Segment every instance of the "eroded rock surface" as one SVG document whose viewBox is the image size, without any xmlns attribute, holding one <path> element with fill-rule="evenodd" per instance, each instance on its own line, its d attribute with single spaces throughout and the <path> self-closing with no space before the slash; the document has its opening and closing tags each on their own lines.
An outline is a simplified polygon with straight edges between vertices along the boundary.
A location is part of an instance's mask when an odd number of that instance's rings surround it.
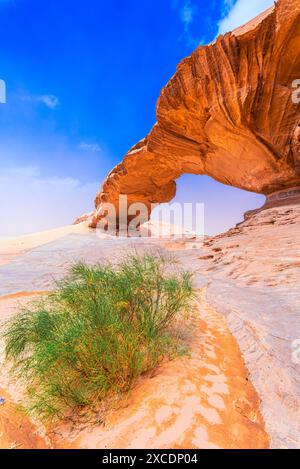
<svg viewBox="0 0 300 469">
<path fill-rule="evenodd" d="M 300 229 L 300 207 L 295 196 L 295 204 L 272 206 L 253 214 L 242 223 L 225 233 L 205 241 L 203 248 L 187 253 L 174 246 L 178 258 L 197 273 L 195 278 L 198 287 L 207 286 L 206 301 L 224 315 L 231 330 L 237 339 L 243 354 L 253 382 L 261 399 L 262 412 L 271 441 L 272 448 L 298 448 L 300 444 L 300 247 L 299 239 Z"/>
<path fill-rule="evenodd" d="M 146 138 L 133 147 L 118 166 L 109 174 L 95 200 L 96 211 L 90 225 L 94 227 L 106 214 L 105 203 L 110 202 L 118 209 L 118 198 L 120 194 L 128 195 L 128 203 L 141 202 L 146 204 L 150 212 L 152 203 L 168 202 L 174 197 L 176 190 L 176 179 L 184 173 L 206 174 L 225 184 L 260 193 L 268 194 L 300 184 L 300 122 L 299 105 L 292 101 L 293 81 L 300 78 L 300 0 L 279 0 L 277 4 L 246 25 L 220 37 L 210 45 L 200 47 L 180 63 L 174 76 L 162 91 L 157 104 L 157 123 Z"/>
</svg>

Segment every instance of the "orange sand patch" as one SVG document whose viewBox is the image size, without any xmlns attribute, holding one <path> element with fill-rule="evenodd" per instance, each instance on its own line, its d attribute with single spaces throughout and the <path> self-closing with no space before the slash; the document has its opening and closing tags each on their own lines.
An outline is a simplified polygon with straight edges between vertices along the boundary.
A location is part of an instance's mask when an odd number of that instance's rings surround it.
<svg viewBox="0 0 300 469">
<path fill-rule="evenodd" d="M 0 405 L 0 449 L 41 449 L 50 448 L 50 444 L 45 436 L 42 435 L 42 431 L 37 428 L 23 410 L 13 403 L 8 393 L 0 388 L 0 396 L 6 399 L 5 405 Z"/>
<path fill-rule="evenodd" d="M 41 449 L 51 447 L 50 440 L 46 437 L 42 428 L 38 428 L 24 411 L 22 395 L 19 388 L 14 383 L 10 383 L 10 379 L 6 367 L 1 362 L 0 371 L 0 380 L 1 384 L 0 393 L 0 397 L 5 398 L 5 404 L 0 405 L 0 449 Z M 0 321 L 2 322 L 7 320 L 17 312 L 18 308 L 25 305 L 34 298 L 38 298 L 41 295 L 50 292 L 24 292 L 0 297 Z M 1 347 L 1 353 L 3 353 L 3 347 Z"/>
<path fill-rule="evenodd" d="M 25 292 L 20 292 L 12 294 L 6 295 L 0 297 L 0 301 L 2 301 L 19 298 L 25 298 L 34 296 L 38 296 L 45 295 L 49 294 L 49 291 L 39 291 L 29 292 L 23 291 Z"/>
<path fill-rule="evenodd" d="M 30 292 L 20 292 L 12 294 L 6 295 L 0 297 L 0 323 L 8 319 L 17 313 L 19 308 L 26 305 L 32 300 L 41 296 L 49 294 L 49 291 L 34 291 Z"/>
</svg>

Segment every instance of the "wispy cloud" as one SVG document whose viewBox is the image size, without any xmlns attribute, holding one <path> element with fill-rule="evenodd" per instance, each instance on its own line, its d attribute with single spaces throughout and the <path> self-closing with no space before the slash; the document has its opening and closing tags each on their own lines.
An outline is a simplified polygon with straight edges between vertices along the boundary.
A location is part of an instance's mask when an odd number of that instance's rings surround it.
<svg viewBox="0 0 300 469">
<path fill-rule="evenodd" d="M 194 22 L 195 15 L 196 15 L 198 10 L 196 6 L 192 4 L 191 0 L 187 0 L 183 6 L 180 11 L 180 18 L 182 22 L 184 25 L 185 31 L 188 32 L 192 23 Z"/>
<path fill-rule="evenodd" d="M 48 108 L 51 109 L 55 109 L 59 104 L 59 98 L 52 94 L 45 94 L 43 95 L 39 95 L 35 96 L 31 95 L 22 96 L 21 100 L 26 101 L 30 101 L 43 104 L 44 105 Z"/>
<path fill-rule="evenodd" d="M 56 108 L 59 104 L 59 99 L 54 95 L 42 95 L 37 97 L 37 101 L 43 104 L 47 107 L 51 109 L 52 109 Z"/>
<path fill-rule="evenodd" d="M 223 34 L 236 28 L 244 24 L 274 4 L 274 0 L 238 0 L 235 2 L 232 0 L 225 0 L 224 5 L 224 18 L 220 21 L 218 34 Z"/>
<path fill-rule="evenodd" d="M 12 236 L 45 230 L 70 224 L 81 214 L 88 212 L 92 209 L 92 203 L 94 196 L 98 189 L 99 182 L 89 183 L 83 183 L 79 180 L 71 177 L 55 177 L 43 176 L 37 167 L 28 166 L 28 167 L 15 166 L 0 172 L 0 215 L 1 221 L 0 232 L 0 236 Z"/>
<path fill-rule="evenodd" d="M 225 10 L 226 8 L 229 9 L 233 8 L 234 4 L 239 0 L 223 0 Z"/>
<path fill-rule="evenodd" d="M 200 45 L 203 42 L 198 38 L 194 37 L 192 33 L 191 28 L 199 11 L 197 5 L 190 0 L 173 0 L 172 6 L 174 10 L 178 11 L 180 21 L 183 25 L 183 33 L 180 35 L 179 40 L 184 41 L 188 47 L 193 49 Z"/>
<path fill-rule="evenodd" d="M 102 150 L 102 149 L 98 143 L 92 143 L 83 141 L 79 144 L 79 148 L 84 151 L 97 152 L 101 152 Z"/>
</svg>

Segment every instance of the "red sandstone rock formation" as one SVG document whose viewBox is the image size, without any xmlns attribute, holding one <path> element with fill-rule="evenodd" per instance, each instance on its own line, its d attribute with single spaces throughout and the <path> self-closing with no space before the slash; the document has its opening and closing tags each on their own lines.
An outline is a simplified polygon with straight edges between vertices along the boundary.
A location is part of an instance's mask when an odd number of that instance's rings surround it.
<svg viewBox="0 0 300 469">
<path fill-rule="evenodd" d="M 208 175 L 223 183 L 266 195 L 300 185 L 300 106 L 292 101 L 293 81 L 300 78 L 300 0 L 279 0 L 277 4 L 244 26 L 222 36 L 208 46 L 201 46 L 179 64 L 177 71 L 162 91 L 157 104 L 157 122 L 147 137 L 132 148 L 121 163 L 114 168 L 107 177 L 95 200 L 96 209 L 91 226 L 95 227 L 98 221 L 105 216 L 105 202 L 111 202 L 118 208 L 118 196 L 126 193 L 129 202 L 143 202 L 150 208 L 151 203 L 169 202 L 176 194 L 176 180 L 184 173 Z"/>
</svg>

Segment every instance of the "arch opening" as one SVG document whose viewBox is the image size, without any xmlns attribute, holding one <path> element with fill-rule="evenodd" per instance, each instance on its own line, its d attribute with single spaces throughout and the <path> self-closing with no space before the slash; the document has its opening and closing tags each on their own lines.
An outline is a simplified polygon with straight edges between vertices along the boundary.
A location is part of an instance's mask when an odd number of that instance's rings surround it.
<svg viewBox="0 0 300 469">
<path fill-rule="evenodd" d="M 246 191 L 235 187 L 226 185 L 219 182 L 208 176 L 189 174 L 184 174 L 176 181 L 177 185 L 177 190 L 176 195 L 169 204 L 181 204 L 192 204 L 194 208 L 196 204 L 204 204 L 204 234 L 210 236 L 216 235 L 226 231 L 233 227 L 244 219 L 244 213 L 254 209 L 259 208 L 264 204 L 266 199 L 264 195 Z M 171 220 L 164 218 L 161 214 L 160 205 L 152 211 L 151 220 L 161 221 L 167 223 Z M 194 218 L 192 229 L 196 229 Z"/>
</svg>

